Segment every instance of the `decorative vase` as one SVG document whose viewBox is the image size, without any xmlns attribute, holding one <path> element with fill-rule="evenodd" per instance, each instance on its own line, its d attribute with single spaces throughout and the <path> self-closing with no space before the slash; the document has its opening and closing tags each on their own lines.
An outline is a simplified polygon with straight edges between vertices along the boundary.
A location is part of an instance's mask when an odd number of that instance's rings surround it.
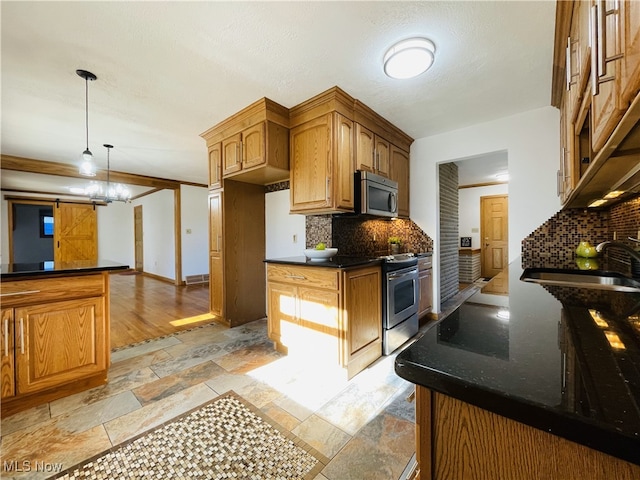
<svg viewBox="0 0 640 480">
<path fill-rule="evenodd" d="M 390 247 L 391 254 L 396 254 L 400 253 L 400 244 L 394 243 L 392 243 L 391 242 Z"/>
<path fill-rule="evenodd" d="M 598 255 L 596 248 L 587 241 L 581 241 L 576 249 L 576 255 L 580 257 L 588 258 L 592 258 Z"/>
</svg>

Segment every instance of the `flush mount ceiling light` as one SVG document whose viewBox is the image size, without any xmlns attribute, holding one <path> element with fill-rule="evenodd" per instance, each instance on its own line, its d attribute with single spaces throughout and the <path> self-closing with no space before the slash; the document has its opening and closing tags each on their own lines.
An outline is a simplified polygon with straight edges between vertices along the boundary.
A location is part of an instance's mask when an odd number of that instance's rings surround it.
<svg viewBox="0 0 640 480">
<path fill-rule="evenodd" d="M 425 38 L 416 37 L 400 41 L 392 46 L 384 55 L 384 71 L 387 76 L 397 79 L 406 79 L 413 78 L 423 73 L 430 68 L 434 60 L 435 46 L 433 42 Z"/>
<path fill-rule="evenodd" d="M 80 77 L 85 79 L 85 109 L 86 131 L 86 148 L 81 157 L 81 161 L 79 169 L 79 174 L 86 176 L 95 176 L 97 169 L 91 152 L 88 145 L 89 130 L 88 115 L 88 81 L 94 81 L 97 79 L 96 75 L 88 71 L 79 69 L 75 71 Z"/>
</svg>

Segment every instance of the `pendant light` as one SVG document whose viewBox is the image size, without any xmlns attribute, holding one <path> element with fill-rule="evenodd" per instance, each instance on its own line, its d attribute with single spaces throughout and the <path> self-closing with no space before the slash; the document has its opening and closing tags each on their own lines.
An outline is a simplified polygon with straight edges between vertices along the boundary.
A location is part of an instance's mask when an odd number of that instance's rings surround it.
<svg viewBox="0 0 640 480">
<path fill-rule="evenodd" d="M 85 79 L 85 108 L 86 130 L 86 148 L 81 157 L 81 161 L 79 169 L 79 174 L 86 176 L 96 176 L 97 169 L 91 151 L 89 150 L 88 139 L 89 135 L 88 112 L 88 84 L 89 80 L 94 81 L 97 79 L 96 75 L 88 71 L 79 69 L 75 71 L 80 77 Z"/>
</svg>

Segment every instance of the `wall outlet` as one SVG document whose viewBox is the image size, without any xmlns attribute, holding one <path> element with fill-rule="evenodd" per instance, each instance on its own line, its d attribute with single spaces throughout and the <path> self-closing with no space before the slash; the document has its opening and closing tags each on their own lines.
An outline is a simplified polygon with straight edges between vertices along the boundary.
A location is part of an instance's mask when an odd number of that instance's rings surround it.
<svg viewBox="0 0 640 480">
<path fill-rule="evenodd" d="M 192 229 L 188 228 L 186 230 L 186 234 L 192 234 Z"/>
<path fill-rule="evenodd" d="M 479 233 L 479 229 L 480 228 L 476 227 L 471 229 L 471 233 Z"/>
<path fill-rule="evenodd" d="M 617 240 L 617 233 L 615 230 L 613 233 L 613 239 L 614 241 Z"/>
</svg>

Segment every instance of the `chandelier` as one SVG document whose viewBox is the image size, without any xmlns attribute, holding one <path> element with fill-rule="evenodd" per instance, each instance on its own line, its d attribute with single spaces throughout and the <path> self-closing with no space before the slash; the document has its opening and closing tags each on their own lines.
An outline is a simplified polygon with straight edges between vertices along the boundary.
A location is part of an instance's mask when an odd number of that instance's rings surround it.
<svg viewBox="0 0 640 480">
<path fill-rule="evenodd" d="M 128 202 L 131 200 L 131 192 L 126 185 L 119 183 L 112 184 L 110 181 L 110 151 L 113 147 L 113 145 L 107 144 L 102 145 L 107 149 L 107 175 L 106 186 L 101 182 L 95 181 L 91 181 L 89 185 L 85 188 L 85 194 L 92 200 L 103 201 L 106 203 L 112 203 L 113 201 Z"/>
</svg>

